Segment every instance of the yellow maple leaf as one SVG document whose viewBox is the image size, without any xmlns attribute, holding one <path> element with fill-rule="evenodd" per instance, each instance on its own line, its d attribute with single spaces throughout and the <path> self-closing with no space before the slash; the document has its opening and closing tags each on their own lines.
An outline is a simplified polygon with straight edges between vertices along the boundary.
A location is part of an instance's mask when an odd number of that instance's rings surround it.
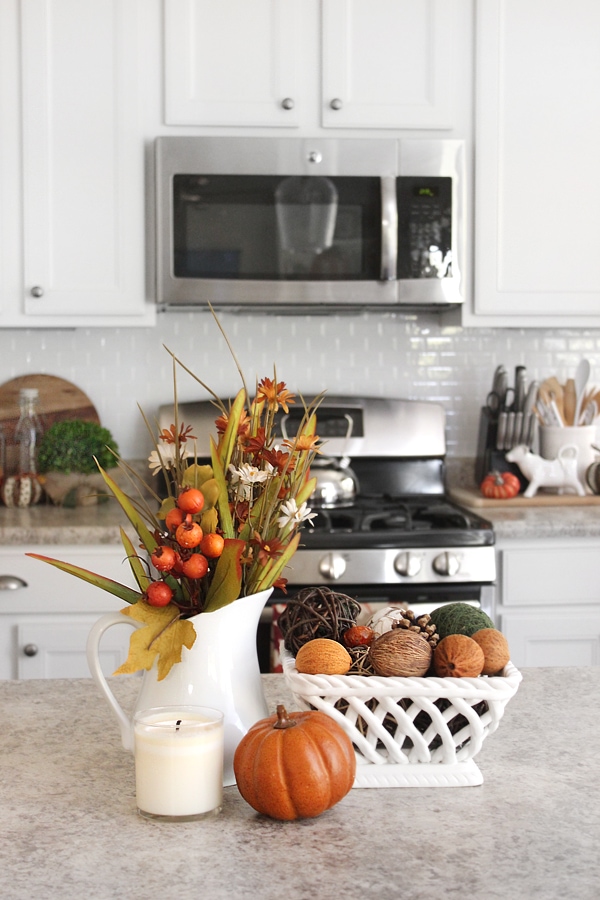
<svg viewBox="0 0 600 900">
<path fill-rule="evenodd" d="M 179 619 L 176 609 L 171 605 L 162 608 L 154 607 L 141 600 L 122 610 L 122 614 L 142 623 L 144 627 L 135 629 L 130 639 L 129 653 L 126 661 L 113 674 L 130 674 L 142 669 L 149 670 L 158 656 L 158 681 L 163 680 L 169 672 L 173 665 L 180 662 L 183 646 L 191 650 L 196 638 L 196 633 L 191 621 Z"/>
</svg>

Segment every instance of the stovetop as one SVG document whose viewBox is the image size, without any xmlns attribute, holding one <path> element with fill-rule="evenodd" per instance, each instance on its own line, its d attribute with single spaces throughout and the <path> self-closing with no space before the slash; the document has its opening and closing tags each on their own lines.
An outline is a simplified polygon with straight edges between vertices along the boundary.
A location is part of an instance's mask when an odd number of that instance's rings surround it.
<svg viewBox="0 0 600 900">
<path fill-rule="evenodd" d="M 397 497 L 382 495 L 358 495 L 350 506 L 330 509 L 314 508 L 318 515 L 313 521 L 313 528 L 304 528 L 300 544 L 306 548 L 319 549 L 390 548 L 489 546 L 494 544 L 493 526 L 489 521 L 454 503 L 443 496 L 420 495 L 408 497 Z"/>
</svg>

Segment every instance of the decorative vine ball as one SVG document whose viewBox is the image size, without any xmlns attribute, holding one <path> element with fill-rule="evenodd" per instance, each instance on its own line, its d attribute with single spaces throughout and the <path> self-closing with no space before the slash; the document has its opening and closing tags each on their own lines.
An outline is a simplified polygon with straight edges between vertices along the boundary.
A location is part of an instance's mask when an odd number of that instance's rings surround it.
<svg viewBox="0 0 600 900">
<path fill-rule="evenodd" d="M 510 659 L 510 652 L 508 642 L 506 638 L 501 632 L 496 629 L 490 628 L 485 628 L 476 632 L 472 635 L 472 639 L 480 646 L 484 654 L 484 665 L 482 671 L 482 675 L 494 675 L 502 671 Z"/>
<path fill-rule="evenodd" d="M 482 610 L 467 603 L 461 601 L 445 604 L 433 610 L 430 614 L 430 624 L 435 625 L 440 640 L 450 634 L 463 634 L 470 636 L 477 631 L 486 628 L 495 628 L 494 624 L 487 614 Z"/>
<path fill-rule="evenodd" d="M 242 796 L 257 812 L 279 820 L 292 820 L 317 816 L 340 801 L 352 788 L 356 770 L 356 759 L 351 740 L 334 720 L 321 711 L 308 711 L 288 713 L 283 705 L 278 705 L 276 715 L 259 721 L 251 727 L 236 749 L 233 763 L 237 786 Z"/>
<path fill-rule="evenodd" d="M 344 632 L 356 624 L 356 620 L 361 611 L 360 603 L 345 594 L 335 592 L 328 587 L 311 587 L 303 589 L 287 601 L 286 608 L 279 618 L 278 623 L 284 639 L 285 648 L 296 657 L 300 648 L 307 642 L 316 638 L 328 638 L 342 643 Z"/>
<path fill-rule="evenodd" d="M 436 675 L 440 677 L 477 677 L 482 673 L 484 662 L 484 652 L 477 642 L 467 635 L 461 634 L 450 634 L 441 640 L 435 649 L 433 655 L 433 666 Z"/>
<path fill-rule="evenodd" d="M 376 674 L 382 676 L 420 677 L 426 675 L 431 663 L 432 655 L 432 647 L 424 636 L 411 630 L 396 628 L 383 634 L 371 643 L 368 658 Z"/>
<path fill-rule="evenodd" d="M 298 672 L 305 674 L 343 675 L 347 673 L 352 664 L 352 658 L 344 646 L 338 642 L 327 638 L 317 638 L 308 642 L 301 647 L 296 657 L 296 667 Z"/>
</svg>

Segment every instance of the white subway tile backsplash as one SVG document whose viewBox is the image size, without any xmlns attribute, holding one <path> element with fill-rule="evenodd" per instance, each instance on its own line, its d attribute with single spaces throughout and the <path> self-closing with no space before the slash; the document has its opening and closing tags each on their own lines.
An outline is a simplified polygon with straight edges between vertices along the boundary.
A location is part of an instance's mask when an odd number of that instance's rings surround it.
<svg viewBox="0 0 600 900">
<path fill-rule="evenodd" d="M 468 329 L 446 324 L 432 315 L 288 316 L 219 315 L 251 390 L 259 377 L 272 377 L 274 364 L 278 378 L 308 397 L 326 388 L 329 393 L 403 397 L 441 403 L 447 411 L 447 440 L 449 457 L 475 455 L 480 407 L 484 404 L 495 366 L 504 362 L 510 373 L 518 363 L 526 365 L 531 377 L 541 379 L 555 373 L 562 382 L 573 375 L 578 361 L 584 355 L 591 360 L 592 380 L 600 385 L 600 329 Z M 172 401 L 172 363 L 164 344 L 218 394 L 231 397 L 239 387 L 239 376 L 225 341 L 210 313 L 185 312 L 160 315 L 155 329 L 0 330 L 0 383 L 26 373 L 52 374 L 67 379 L 85 391 L 95 405 L 104 424 L 111 429 L 124 457 L 144 457 L 150 449 L 149 437 L 138 410 L 138 402 L 152 422 L 158 405 Z M 178 370 L 178 395 L 182 401 L 208 396 L 186 372 Z"/>
</svg>

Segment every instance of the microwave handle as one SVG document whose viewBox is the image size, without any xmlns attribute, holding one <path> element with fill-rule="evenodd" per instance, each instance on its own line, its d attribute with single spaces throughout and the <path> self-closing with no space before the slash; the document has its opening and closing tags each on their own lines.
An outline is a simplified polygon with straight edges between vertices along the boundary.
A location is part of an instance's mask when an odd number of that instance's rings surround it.
<svg viewBox="0 0 600 900">
<path fill-rule="evenodd" d="M 381 272 L 380 276 L 382 281 L 389 281 L 396 280 L 397 274 L 398 232 L 398 218 L 396 184 L 396 178 L 392 176 L 383 176 L 381 182 L 382 220 L 381 225 L 382 233 Z"/>
</svg>

